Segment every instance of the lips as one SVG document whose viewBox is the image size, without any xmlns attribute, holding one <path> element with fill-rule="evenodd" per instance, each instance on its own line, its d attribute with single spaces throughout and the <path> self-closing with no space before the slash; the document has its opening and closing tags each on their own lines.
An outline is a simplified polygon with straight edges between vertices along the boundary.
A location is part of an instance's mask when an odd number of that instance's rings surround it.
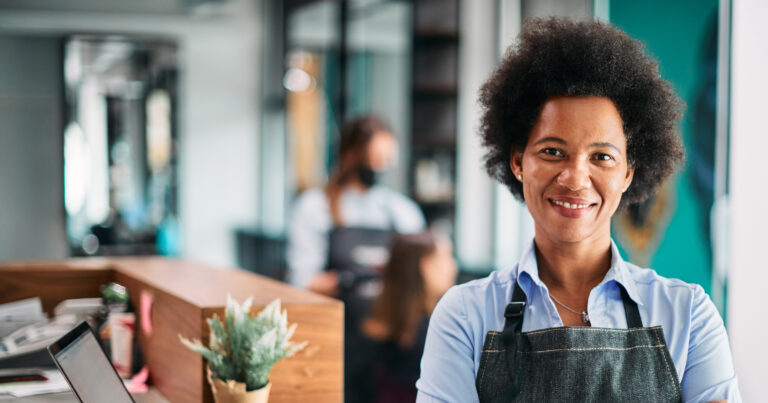
<svg viewBox="0 0 768 403">
<path fill-rule="evenodd" d="M 583 216 L 590 212 L 597 204 L 585 199 L 566 197 L 555 197 L 551 198 L 547 198 L 550 204 L 556 212 L 565 217 L 572 218 L 578 218 Z"/>
</svg>

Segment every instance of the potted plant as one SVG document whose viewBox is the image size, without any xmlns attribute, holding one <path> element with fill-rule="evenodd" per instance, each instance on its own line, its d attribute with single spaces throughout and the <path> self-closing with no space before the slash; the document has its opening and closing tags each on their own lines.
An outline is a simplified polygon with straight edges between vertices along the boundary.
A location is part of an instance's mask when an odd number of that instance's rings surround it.
<svg viewBox="0 0 768 403">
<path fill-rule="evenodd" d="M 252 402 L 267 402 L 271 384 L 268 377 L 269 372 L 275 363 L 294 354 L 306 346 L 307 342 L 297 343 L 289 341 L 295 331 L 297 324 L 288 325 L 286 310 L 280 311 L 280 299 L 270 302 L 258 315 L 251 315 L 252 298 L 248 298 L 241 306 L 228 294 L 224 322 L 216 314 L 207 320 L 210 328 L 210 338 L 208 347 L 203 346 L 199 340 L 191 341 L 179 335 L 182 343 L 192 350 L 202 355 L 208 362 L 208 379 L 212 387 L 214 398 L 217 403 Z"/>
</svg>

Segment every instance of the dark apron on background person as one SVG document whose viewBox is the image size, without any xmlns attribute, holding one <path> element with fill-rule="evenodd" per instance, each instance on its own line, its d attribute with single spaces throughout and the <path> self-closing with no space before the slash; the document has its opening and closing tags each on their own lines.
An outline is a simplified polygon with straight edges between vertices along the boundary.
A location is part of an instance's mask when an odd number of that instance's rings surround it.
<svg viewBox="0 0 768 403">
<path fill-rule="evenodd" d="M 389 245 L 395 230 L 351 227 L 334 227 L 329 234 L 329 253 L 326 271 L 335 271 L 339 278 L 339 297 L 344 303 L 344 348 L 345 402 L 369 402 L 373 397 L 373 385 L 371 365 L 374 351 L 371 341 L 367 340 L 361 333 L 361 325 L 370 312 L 372 303 L 380 291 L 380 275 L 379 271 L 389 258 Z"/>
<path fill-rule="evenodd" d="M 379 295 L 380 271 L 389 258 L 389 245 L 394 234 L 392 229 L 381 229 L 350 227 L 334 227 L 329 234 L 329 248 L 328 263 L 325 270 L 336 272 L 339 278 L 339 298 L 353 309 L 351 313 L 353 318 L 362 319 L 368 315 L 371 302 Z"/>
<path fill-rule="evenodd" d="M 502 332 L 488 332 L 485 340 L 476 382 L 477 391 L 481 402 L 616 402 L 682 402 L 680 385 L 675 368 L 667 347 L 661 325 L 644 329 L 637 305 L 629 296 L 625 289 L 619 285 L 629 329 L 594 328 L 573 326 L 552 328 L 521 333 L 526 296 L 516 281 L 512 299 L 505 309 L 505 325 Z"/>
</svg>

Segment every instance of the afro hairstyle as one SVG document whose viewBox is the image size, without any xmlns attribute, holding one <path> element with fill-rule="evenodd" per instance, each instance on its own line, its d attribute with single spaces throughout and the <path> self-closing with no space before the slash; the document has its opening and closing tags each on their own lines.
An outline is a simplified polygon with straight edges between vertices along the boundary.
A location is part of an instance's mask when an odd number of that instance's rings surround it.
<svg viewBox="0 0 768 403">
<path fill-rule="evenodd" d="M 527 20 L 524 24 L 517 43 L 509 48 L 499 66 L 481 89 L 479 101 L 483 111 L 479 134 L 486 151 L 484 162 L 489 175 L 508 187 L 514 196 L 524 201 L 522 185 L 515 177 L 510 167 L 510 160 L 513 150 L 524 151 L 530 133 L 544 105 L 549 98 L 559 96 L 594 96 L 610 98 L 619 112 L 627 140 L 627 157 L 630 166 L 635 167 L 633 181 L 622 197 L 620 208 L 646 200 L 684 159 L 684 150 L 676 128 L 682 113 L 683 105 L 668 82 L 660 76 L 657 62 L 644 52 L 644 45 L 617 28 L 602 22 L 575 22 L 567 19 L 553 18 Z"/>
</svg>

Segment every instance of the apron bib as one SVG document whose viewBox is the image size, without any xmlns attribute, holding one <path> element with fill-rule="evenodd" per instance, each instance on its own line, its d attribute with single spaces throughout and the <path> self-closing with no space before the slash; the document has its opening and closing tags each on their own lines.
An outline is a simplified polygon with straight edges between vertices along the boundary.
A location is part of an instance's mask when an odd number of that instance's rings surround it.
<svg viewBox="0 0 768 403">
<path fill-rule="evenodd" d="M 365 318 L 369 315 L 372 303 L 379 292 L 380 284 L 379 270 L 389 257 L 389 244 L 394 233 L 392 230 L 350 227 L 334 227 L 329 234 L 329 253 L 326 271 L 335 271 L 339 277 L 339 297 L 344 303 L 344 357 L 345 401 L 349 403 L 368 402 L 374 397 L 370 394 L 373 389 L 371 367 L 370 365 L 374 351 L 372 343 L 361 334 L 360 328 Z"/>
<path fill-rule="evenodd" d="M 521 333 L 526 295 L 515 281 L 512 301 L 505 309 L 505 326 L 502 332 L 487 332 L 476 382 L 480 402 L 609 402 L 613 401 L 676 402 L 682 401 L 680 384 L 660 326 L 643 328 L 638 308 L 621 285 L 620 289 L 629 329 L 619 329 L 584 327 L 559 327 Z"/>
</svg>

